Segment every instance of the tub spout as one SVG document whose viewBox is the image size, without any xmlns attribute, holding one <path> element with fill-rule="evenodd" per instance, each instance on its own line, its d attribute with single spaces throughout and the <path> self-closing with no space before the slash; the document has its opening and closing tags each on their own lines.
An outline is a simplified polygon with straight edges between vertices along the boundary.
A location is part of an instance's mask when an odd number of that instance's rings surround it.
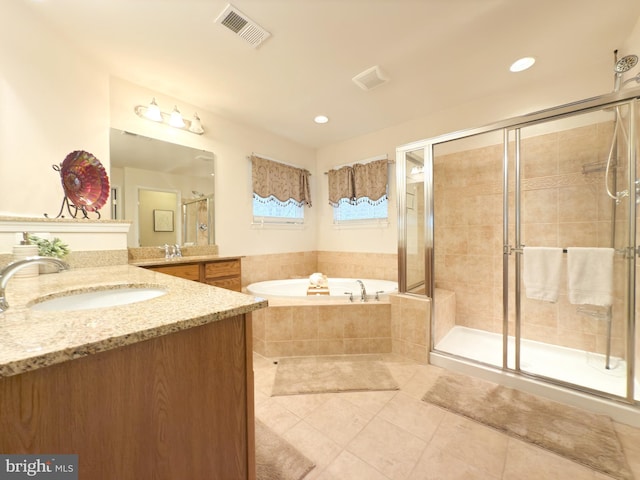
<svg viewBox="0 0 640 480">
<path fill-rule="evenodd" d="M 52 264 L 58 267 L 59 270 L 65 270 L 69 268 L 69 265 L 65 262 L 53 257 L 31 256 L 21 260 L 10 263 L 0 271 L 0 312 L 6 311 L 9 307 L 6 297 L 5 291 L 9 280 L 16 272 L 28 266 L 35 264 Z"/>
<path fill-rule="evenodd" d="M 366 289 L 363 282 L 360 280 L 356 280 L 357 282 L 360 286 L 361 291 L 360 300 L 362 302 L 366 302 L 367 300 L 367 296 Z"/>
</svg>

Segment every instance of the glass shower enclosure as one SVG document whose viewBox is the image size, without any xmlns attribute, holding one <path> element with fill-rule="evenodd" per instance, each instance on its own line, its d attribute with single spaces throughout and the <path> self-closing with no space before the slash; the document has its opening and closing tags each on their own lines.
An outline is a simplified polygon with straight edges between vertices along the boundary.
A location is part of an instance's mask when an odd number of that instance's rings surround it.
<svg viewBox="0 0 640 480">
<path fill-rule="evenodd" d="M 635 404 L 640 395 L 637 385 L 636 290 L 637 239 L 636 222 L 640 189 L 636 171 L 640 112 L 640 89 L 622 91 L 504 121 L 481 128 L 446 135 L 401 146 L 397 149 L 399 288 L 402 293 L 432 297 L 431 326 L 431 354 L 460 360 L 625 403 Z M 590 288 L 602 295 L 581 295 Z"/>
</svg>

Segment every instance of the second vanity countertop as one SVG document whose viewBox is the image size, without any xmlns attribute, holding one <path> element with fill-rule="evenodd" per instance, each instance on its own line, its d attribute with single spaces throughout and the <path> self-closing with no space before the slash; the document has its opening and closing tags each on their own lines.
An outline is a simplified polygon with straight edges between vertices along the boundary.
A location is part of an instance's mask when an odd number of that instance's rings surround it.
<svg viewBox="0 0 640 480">
<path fill-rule="evenodd" d="M 31 278 L 10 278 L 6 294 L 10 309 L 0 314 L 0 377 L 14 375 L 179 331 L 253 311 L 267 306 L 267 300 L 129 265 L 120 265 L 108 267 L 71 269 L 60 273 L 46 274 Z M 90 291 L 111 286 L 143 286 L 167 289 L 166 294 L 152 299 L 126 305 L 71 311 L 36 311 L 28 307 L 43 296 L 53 296 L 71 291 Z"/>
<path fill-rule="evenodd" d="M 142 267 L 149 266 L 163 266 L 177 264 L 197 263 L 206 262 L 210 262 L 230 260 L 236 260 L 242 258 L 241 256 L 230 256 L 208 255 L 190 255 L 192 256 L 175 257 L 170 259 L 166 259 L 162 257 L 148 259 L 130 260 L 129 264 Z"/>
</svg>

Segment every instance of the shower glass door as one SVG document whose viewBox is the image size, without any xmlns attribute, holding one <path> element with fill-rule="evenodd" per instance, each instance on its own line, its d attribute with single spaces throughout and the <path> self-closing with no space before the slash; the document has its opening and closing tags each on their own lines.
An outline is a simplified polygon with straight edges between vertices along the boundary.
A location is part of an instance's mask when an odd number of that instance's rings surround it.
<svg viewBox="0 0 640 480">
<path fill-rule="evenodd" d="M 630 168 L 629 142 L 631 111 L 628 104 L 611 108 L 594 110 L 515 129 L 509 131 L 509 144 L 514 147 L 509 159 L 513 176 L 513 202 L 509 202 L 509 217 L 513 219 L 514 230 L 509 233 L 509 261 L 513 266 L 514 309 L 509 316 L 510 329 L 515 336 L 514 369 L 591 391 L 602 392 L 615 397 L 627 398 L 629 308 L 632 265 L 634 261 L 635 237 L 629 233 L 635 222 L 629 222 L 630 208 L 635 206 L 635 188 L 629 189 L 629 176 L 636 167 Z"/>
<path fill-rule="evenodd" d="M 438 143 L 433 146 L 433 172 L 434 194 L 433 220 L 434 248 L 434 319 L 432 331 L 434 350 L 470 359 L 496 367 L 503 367 L 503 281 L 502 277 L 503 185 L 503 129 Z"/>
<path fill-rule="evenodd" d="M 578 390 L 632 403 L 640 390 L 636 386 L 636 299 L 636 198 L 640 196 L 636 164 L 640 117 L 637 99 L 632 94 L 601 97 L 464 132 L 457 132 L 397 148 L 403 170 L 399 171 L 398 196 L 412 204 L 416 192 L 409 179 L 411 169 L 424 160 L 425 177 L 419 187 L 425 190 L 424 222 L 402 207 L 400 220 L 417 226 L 414 246 L 403 228 L 399 236 L 399 254 L 417 246 L 415 258 L 420 258 L 421 231 L 424 226 L 425 283 L 427 295 L 432 291 L 431 348 L 435 358 L 463 359 Z M 560 249 L 551 297 L 538 297 L 529 286 L 541 263 L 529 261 L 536 250 L 547 256 L 547 249 Z M 588 254 L 611 255 L 604 261 L 612 273 L 591 269 L 593 262 L 587 261 L 587 274 L 575 275 L 568 263 L 569 257 L 577 259 L 586 249 L 596 249 Z M 580 291 L 585 280 L 597 279 L 596 286 L 610 292 L 610 299 L 584 299 L 569 293 Z M 401 276 L 416 284 L 406 265 L 400 265 Z M 542 289 L 549 289 L 550 274 L 542 272 Z M 424 152 L 417 162 L 408 154 L 413 151 Z"/>
</svg>

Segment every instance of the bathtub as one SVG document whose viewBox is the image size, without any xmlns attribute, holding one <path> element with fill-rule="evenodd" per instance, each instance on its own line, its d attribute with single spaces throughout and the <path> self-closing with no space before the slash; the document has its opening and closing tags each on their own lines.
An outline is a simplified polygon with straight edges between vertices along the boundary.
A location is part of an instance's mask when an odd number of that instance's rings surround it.
<svg viewBox="0 0 640 480">
<path fill-rule="evenodd" d="M 329 278 L 329 295 L 306 295 L 310 283 L 307 277 L 298 279 L 273 280 L 254 283 L 247 286 L 247 293 L 256 296 L 266 298 L 273 298 L 294 299 L 314 301 L 320 300 L 331 301 L 348 301 L 349 296 L 346 292 L 352 292 L 354 302 L 359 302 L 361 289 L 355 278 Z M 389 293 L 397 292 L 397 282 L 384 280 L 366 279 L 360 279 L 365 285 L 368 301 L 375 301 L 376 292 L 378 292 L 379 300 L 386 300 Z"/>
</svg>

